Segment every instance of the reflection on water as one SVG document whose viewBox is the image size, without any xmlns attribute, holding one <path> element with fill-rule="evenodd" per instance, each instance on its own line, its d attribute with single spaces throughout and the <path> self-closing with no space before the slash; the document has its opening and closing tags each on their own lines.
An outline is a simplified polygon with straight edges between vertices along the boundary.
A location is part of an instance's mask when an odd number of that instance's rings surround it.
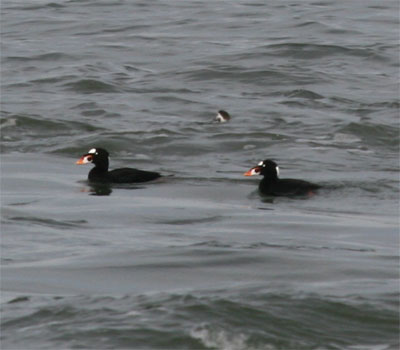
<svg viewBox="0 0 400 350">
<path fill-rule="evenodd" d="M 89 185 L 89 189 L 90 195 L 101 196 L 107 196 L 111 194 L 112 192 L 111 184 L 105 184 L 97 183 L 95 184 L 91 184 Z"/>
<path fill-rule="evenodd" d="M 89 193 L 89 195 L 98 196 L 106 196 L 110 195 L 113 191 L 113 189 L 116 189 L 133 190 L 146 188 L 143 186 L 139 186 L 135 184 L 121 184 L 101 183 L 87 182 L 84 187 L 82 187 L 79 191 Z"/>
<path fill-rule="evenodd" d="M 103 183 L 93 183 L 85 182 L 85 184 L 80 190 L 80 192 L 89 193 L 90 195 L 101 196 L 107 196 L 111 194 L 112 192 L 112 186 L 111 184 Z"/>
</svg>

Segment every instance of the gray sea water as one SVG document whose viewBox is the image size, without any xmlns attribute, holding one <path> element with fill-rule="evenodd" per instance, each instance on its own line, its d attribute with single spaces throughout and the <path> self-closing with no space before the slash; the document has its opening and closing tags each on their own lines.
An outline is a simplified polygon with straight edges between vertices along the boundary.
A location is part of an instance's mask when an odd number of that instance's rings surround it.
<svg viewBox="0 0 400 350">
<path fill-rule="evenodd" d="M 262 0 L 242 1 L 166 1 L 82 0 L 38 1 L 4 0 L 1 5 L 1 349 L 216 349 L 231 350 L 318 349 L 379 350 L 398 349 L 399 342 L 399 1 Z M 134 167 L 162 172 L 166 177 L 150 184 L 96 187 L 86 182 L 90 166 L 76 166 L 75 161 L 92 147 L 104 147 L 111 153 L 111 167 Z M 264 198 L 257 193 L 258 178 L 244 178 L 243 173 L 263 159 L 272 158 L 280 165 L 281 177 L 302 178 L 324 186 L 313 198 Z M 219 109 L 228 110 L 233 120 L 225 124 L 210 123 Z"/>
</svg>

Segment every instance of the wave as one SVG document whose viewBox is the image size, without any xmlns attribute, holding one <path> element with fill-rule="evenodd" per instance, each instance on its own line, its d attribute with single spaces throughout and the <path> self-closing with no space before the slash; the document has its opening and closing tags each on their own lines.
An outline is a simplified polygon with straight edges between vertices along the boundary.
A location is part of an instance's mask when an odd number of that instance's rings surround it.
<svg viewBox="0 0 400 350">
<path fill-rule="evenodd" d="M 98 93 L 113 93 L 122 92 L 121 88 L 114 84 L 104 82 L 100 80 L 96 79 L 80 79 L 80 80 L 73 82 L 65 84 L 64 86 L 73 91 L 77 93 L 83 93 L 87 94 Z"/>
<path fill-rule="evenodd" d="M 235 293 L 228 291 L 215 295 L 210 291 L 205 294 L 163 294 L 113 297 L 109 296 L 46 297 L 24 295 L 12 297 L 4 307 L 7 311 L 7 317 L 2 318 L 3 339 L 2 344 L 8 348 L 15 348 L 28 342 L 34 347 L 92 348 L 189 349 L 207 349 L 211 348 L 226 349 L 304 349 L 328 347 L 334 349 L 352 348 L 377 349 L 390 349 L 398 345 L 398 331 L 399 317 L 396 311 L 387 307 L 377 308 L 364 299 L 322 298 L 314 295 L 261 293 L 253 294 L 242 290 Z M 57 323 L 57 333 L 52 332 Z M 22 327 L 24 332 L 19 334 Z"/>
</svg>

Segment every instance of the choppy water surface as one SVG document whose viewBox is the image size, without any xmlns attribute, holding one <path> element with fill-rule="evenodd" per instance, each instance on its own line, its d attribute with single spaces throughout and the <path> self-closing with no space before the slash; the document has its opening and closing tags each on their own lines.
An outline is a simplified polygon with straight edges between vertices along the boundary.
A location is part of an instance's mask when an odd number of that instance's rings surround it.
<svg viewBox="0 0 400 350">
<path fill-rule="evenodd" d="M 1 250 L 2 325 L 1 344 L 3 349 L 180 349 L 394 349 L 398 348 L 399 310 L 399 218 L 399 167 L 398 2 L 276 1 L 55 1 L 7 1 L 2 2 L 1 199 L 2 203 Z M 134 186 L 94 187 L 85 181 L 90 167 L 78 167 L 73 163 L 93 146 L 105 147 L 111 154 L 111 167 L 131 166 L 171 175 L 153 183 Z M 280 164 L 281 176 L 307 179 L 324 185 L 319 194 L 307 199 L 261 198 L 257 192 L 258 179 L 242 177 L 243 172 L 267 157 Z M 227 124 L 209 123 L 219 109 L 229 110 L 233 119 Z"/>
</svg>

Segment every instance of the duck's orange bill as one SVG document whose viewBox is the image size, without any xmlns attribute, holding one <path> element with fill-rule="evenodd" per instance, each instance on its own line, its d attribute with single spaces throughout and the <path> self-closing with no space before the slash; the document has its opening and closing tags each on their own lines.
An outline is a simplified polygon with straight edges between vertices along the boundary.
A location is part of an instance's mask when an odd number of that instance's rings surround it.
<svg viewBox="0 0 400 350">
<path fill-rule="evenodd" d="M 85 164 L 84 160 L 85 162 L 85 156 L 82 156 L 77 162 L 76 160 L 76 164 L 80 165 Z"/>
<path fill-rule="evenodd" d="M 260 173 L 260 167 L 256 166 L 257 167 L 254 167 L 249 170 L 242 175 L 246 176 L 250 176 L 259 175 Z"/>
<path fill-rule="evenodd" d="M 90 155 L 85 155 L 83 156 L 75 163 L 79 165 L 86 164 L 92 161 L 92 156 Z"/>
</svg>

